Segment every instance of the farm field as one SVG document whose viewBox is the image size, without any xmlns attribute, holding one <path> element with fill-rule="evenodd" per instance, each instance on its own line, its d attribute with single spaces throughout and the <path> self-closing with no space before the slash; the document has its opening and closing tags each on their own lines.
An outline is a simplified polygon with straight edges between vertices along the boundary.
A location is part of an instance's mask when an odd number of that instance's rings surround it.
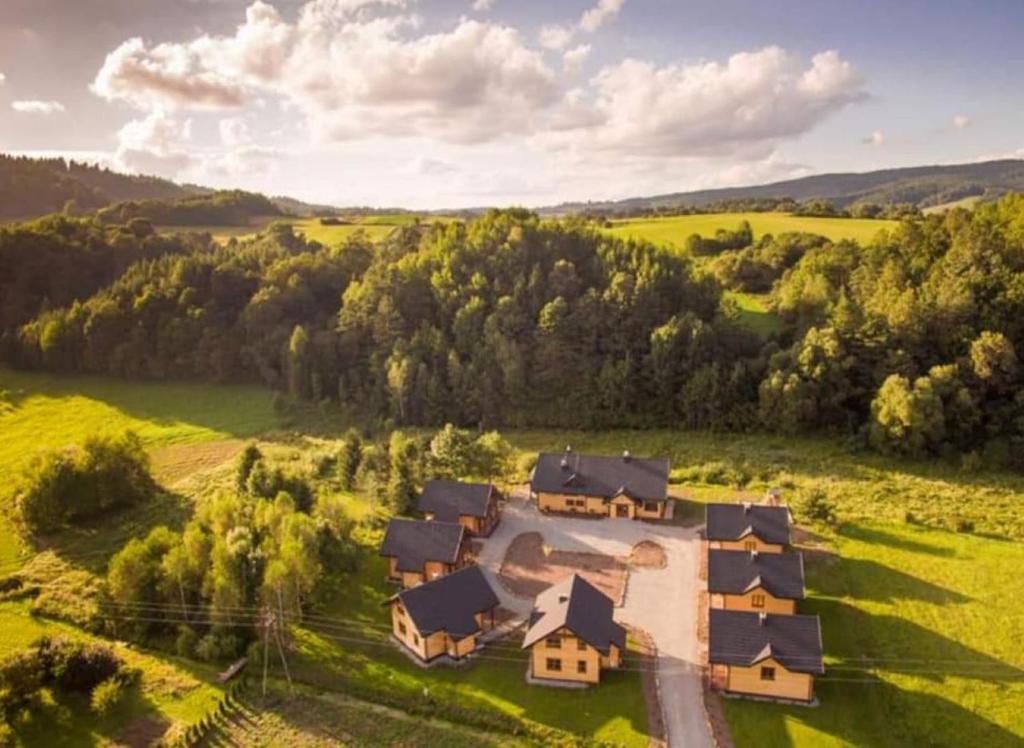
<svg viewBox="0 0 1024 748">
<path fill-rule="evenodd" d="M 1016 745 L 1024 738 L 1024 662 L 1013 638 L 1024 619 L 1018 570 L 1024 565 L 1024 523 L 1019 514 L 1024 478 L 1000 473 L 965 474 L 956 466 L 936 461 L 918 463 L 854 453 L 837 440 L 774 436 L 622 431 L 598 432 L 522 430 L 504 433 L 520 453 L 524 472 L 530 452 L 565 448 L 608 453 L 664 454 L 673 459 L 672 494 L 684 498 L 688 516 L 699 517 L 702 502 L 759 497 L 768 486 L 780 485 L 799 519 L 803 499 L 815 490 L 824 491 L 843 524 L 839 532 L 823 529 L 805 544 L 810 599 L 803 609 L 821 614 L 829 673 L 817 686 L 821 707 L 810 709 L 727 701 L 724 707 L 738 746 L 955 745 L 976 736 L 987 746 Z M 257 388 L 130 383 L 84 377 L 60 377 L 1 370 L 0 468 L 6 472 L 24 464 L 37 447 L 64 445 L 94 432 L 114 433 L 129 426 L 140 433 L 160 465 L 172 452 L 177 496 L 80 533 L 68 532 L 54 547 L 59 556 L 86 573 L 102 573 L 106 558 L 127 538 L 190 508 L 190 504 L 229 481 L 232 450 L 254 436 L 271 459 L 312 466 L 315 456 L 333 451 L 347 423 L 301 414 L 285 419 L 274 412 L 271 393 Z M 357 572 L 340 578 L 308 624 L 297 630 L 293 667 L 301 682 L 350 698 L 388 703 L 402 711 L 428 709 L 441 718 L 457 705 L 469 705 L 486 720 L 521 720 L 553 737 L 569 733 L 625 745 L 645 745 L 645 715 L 636 672 L 615 672 L 600 689 L 583 693 L 528 689 L 524 681 L 525 660 L 513 639 L 502 641 L 466 668 L 421 670 L 386 643 L 384 567 L 375 550 L 380 531 L 373 497 L 359 492 L 344 495 L 364 547 Z M 25 602 L 0 602 L 0 618 L 8 648 L 30 642 L 41 626 L 74 627 L 28 618 Z M 298 746 L 309 737 L 294 704 L 281 702 L 267 724 L 270 734 L 295 735 Z M 165 707 L 170 722 L 203 712 L 205 695 L 193 706 Z M 86 720 L 74 729 L 109 735 L 123 728 L 124 721 L 96 726 Z M 381 719 L 381 734 L 404 735 L 404 723 Z M 174 699 L 155 682 L 146 703 Z M 373 734 L 353 733 L 353 745 L 370 744 Z M 10 524 L 4 527 L 3 549 L 17 538 Z M 358 709 L 345 718 L 364 725 L 366 714 Z M 147 655 L 169 667 L 183 667 L 171 659 Z M 977 534 L 951 532 L 972 522 Z M 95 559 L 79 559 L 88 548 L 98 553 Z M 195 676 L 206 683 L 203 669 L 196 665 Z"/>
<path fill-rule="evenodd" d="M 850 239 L 867 243 L 879 230 L 894 228 L 899 222 L 886 220 L 808 217 L 795 216 L 783 213 L 761 212 L 676 216 L 661 218 L 626 219 L 613 221 L 609 233 L 624 238 L 645 239 L 659 245 L 681 250 L 688 236 L 695 234 L 712 237 L 717 229 L 734 230 L 744 219 L 750 223 L 756 240 L 767 233 L 775 235 L 786 232 L 807 232 L 823 235 L 833 240 Z"/>
</svg>

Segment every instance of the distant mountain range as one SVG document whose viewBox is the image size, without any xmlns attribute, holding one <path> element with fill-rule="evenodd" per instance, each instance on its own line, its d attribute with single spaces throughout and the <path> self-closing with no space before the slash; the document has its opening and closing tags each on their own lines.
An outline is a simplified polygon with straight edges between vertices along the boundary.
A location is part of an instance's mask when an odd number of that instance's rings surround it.
<svg viewBox="0 0 1024 748">
<path fill-rule="evenodd" d="M 831 173 L 753 186 L 690 191 L 612 201 L 595 201 L 566 203 L 541 209 L 540 214 L 563 214 L 590 211 L 629 212 L 660 208 L 685 206 L 697 208 L 719 202 L 766 198 L 790 198 L 801 202 L 818 199 L 827 200 L 840 209 L 858 203 L 877 203 L 883 205 L 910 203 L 921 208 L 952 202 L 968 197 L 995 197 L 1010 191 L 1024 191 L 1024 160 L 1006 159 L 965 164 L 887 169 L 860 173 Z"/>
<path fill-rule="evenodd" d="M 839 209 L 863 202 L 884 205 L 910 203 L 922 209 L 971 197 L 990 198 L 1012 191 L 1024 191 L 1024 160 L 1007 159 L 965 164 L 888 169 L 869 172 L 823 174 L 762 185 L 683 192 L 619 200 L 565 203 L 537 209 L 543 215 L 599 212 L 628 214 L 662 208 L 687 207 L 696 208 L 735 201 L 789 198 L 796 201 L 827 200 Z M 264 205 L 240 192 L 221 193 L 196 185 L 182 185 L 159 177 L 122 174 L 102 167 L 55 158 L 35 159 L 0 154 L 0 220 L 23 219 L 66 210 L 76 213 L 91 213 L 119 203 L 188 202 L 215 194 L 228 196 L 217 201 L 221 209 L 226 199 L 234 204 L 233 220 L 240 220 L 253 211 L 268 215 L 266 200 L 277 207 L 268 213 L 300 216 L 380 213 L 382 209 L 349 208 L 312 204 L 284 196 L 262 198 Z M 480 209 L 432 212 L 469 216 L 484 211 Z M 137 206 L 115 206 L 123 212 L 138 214 Z M 384 213 L 403 213 L 401 208 L 387 208 Z"/>
</svg>

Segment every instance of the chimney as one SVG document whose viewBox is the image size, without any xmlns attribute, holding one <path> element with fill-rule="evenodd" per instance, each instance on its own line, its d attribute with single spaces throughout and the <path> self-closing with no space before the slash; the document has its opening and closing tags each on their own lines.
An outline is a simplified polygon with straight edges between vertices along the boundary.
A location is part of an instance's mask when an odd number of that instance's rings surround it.
<svg viewBox="0 0 1024 748">
<path fill-rule="evenodd" d="M 744 512 L 745 514 L 749 514 L 751 512 L 752 504 L 749 502 L 743 502 L 743 506 Z"/>
<path fill-rule="evenodd" d="M 623 453 L 622 457 L 625 462 L 629 462 L 631 460 L 631 456 L 629 451 L 628 449 L 623 451 Z"/>
<path fill-rule="evenodd" d="M 567 445 L 565 448 L 565 452 L 567 453 L 571 453 L 572 451 L 571 445 Z"/>
<path fill-rule="evenodd" d="M 755 549 L 750 551 L 750 559 L 752 563 L 757 561 L 759 556 L 759 552 Z"/>
<path fill-rule="evenodd" d="M 762 626 L 766 625 L 767 615 L 765 612 L 758 612 L 759 621 L 759 625 Z"/>
<path fill-rule="evenodd" d="M 563 469 L 567 469 L 569 466 L 569 462 L 568 457 L 567 455 L 563 455 L 560 462 L 562 470 Z"/>
</svg>

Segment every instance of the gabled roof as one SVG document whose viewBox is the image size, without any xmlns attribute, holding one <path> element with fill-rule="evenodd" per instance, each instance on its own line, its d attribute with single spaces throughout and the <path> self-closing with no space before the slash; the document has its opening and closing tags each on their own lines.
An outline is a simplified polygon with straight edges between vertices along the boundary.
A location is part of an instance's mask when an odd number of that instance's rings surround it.
<svg viewBox="0 0 1024 748">
<path fill-rule="evenodd" d="M 479 632 L 479 627 L 475 619 L 476 614 L 488 611 L 498 606 L 500 601 L 480 567 L 473 565 L 426 583 L 401 591 L 388 600 L 399 600 L 422 635 L 427 636 L 438 631 L 444 631 L 457 640 Z"/>
<path fill-rule="evenodd" d="M 751 534 L 766 543 L 787 545 L 790 541 L 790 515 L 787 507 L 758 504 L 708 504 L 706 508 L 706 536 L 708 540 L 737 541 Z"/>
<path fill-rule="evenodd" d="M 708 589 L 710 593 L 731 594 L 743 594 L 759 587 L 777 598 L 798 600 L 804 598 L 804 575 L 802 555 L 798 553 L 762 553 L 733 550 L 710 549 L 708 553 Z"/>
<path fill-rule="evenodd" d="M 394 518 L 389 523 L 380 550 L 380 556 L 396 557 L 396 570 L 404 572 L 422 572 L 425 562 L 430 561 L 450 564 L 457 561 L 465 530 L 461 525 L 446 522 L 424 521 L 401 518 Z"/>
<path fill-rule="evenodd" d="M 613 643 L 621 650 L 625 650 L 625 630 L 613 620 L 613 601 L 581 577 L 575 573 L 537 596 L 523 645 L 526 648 L 564 627 L 605 655 L 609 654 L 610 647 Z"/>
<path fill-rule="evenodd" d="M 667 498 L 669 463 L 665 458 L 636 458 L 626 453 L 621 456 L 603 456 L 579 454 L 567 449 L 564 453 L 540 453 L 531 478 L 531 489 L 535 492 L 555 493 L 592 496 L 610 499 L 618 495 L 624 495 L 635 500 L 651 500 L 662 501 Z"/>
<path fill-rule="evenodd" d="M 819 617 L 810 615 L 781 615 L 752 612 L 711 609 L 709 625 L 709 661 L 713 664 L 723 664 L 749 667 L 770 658 L 792 671 L 819 674 L 824 672 Z"/>
<path fill-rule="evenodd" d="M 492 484 L 470 483 L 448 480 L 432 480 L 427 482 L 418 500 L 418 509 L 425 513 L 432 513 L 435 520 L 446 522 L 458 522 L 460 516 L 486 517 L 495 488 Z"/>
</svg>

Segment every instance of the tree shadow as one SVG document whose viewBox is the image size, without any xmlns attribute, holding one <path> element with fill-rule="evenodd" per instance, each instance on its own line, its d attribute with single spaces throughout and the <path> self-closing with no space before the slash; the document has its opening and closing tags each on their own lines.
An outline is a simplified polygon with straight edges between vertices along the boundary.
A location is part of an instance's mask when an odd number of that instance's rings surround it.
<svg viewBox="0 0 1024 748">
<path fill-rule="evenodd" d="M 847 523 L 842 526 L 839 532 L 844 537 L 866 543 L 883 545 L 905 551 L 943 557 L 951 557 L 956 555 L 954 550 L 924 542 L 903 537 L 890 533 L 875 526 L 870 526 L 862 524 Z"/>
<path fill-rule="evenodd" d="M 895 616 L 872 614 L 835 599 L 812 598 L 807 601 L 806 612 L 819 613 L 822 623 L 822 637 L 826 646 L 825 653 L 830 662 L 826 667 L 827 673 L 837 678 L 865 677 L 875 670 L 911 675 L 938 682 L 948 677 L 968 678 L 991 683 L 1024 683 L 1024 670 L 997 659 L 903 618 Z M 855 651 L 856 644 L 850 644 L 850 638 L 831 634 L 833 627 L 841 627 L 847 631 L 858 632 L 860 640 L 872 642 L 870 650 Z M 829 649 L 829 641 L 847 641 L 848 652 Z"/>
<path fill-rule="evenodd" d="M 897 600 L 914 600 L 936 604 L 960 604 L 970 602 L 972 598 L 961 593 L 927 581 L 869 559 L 842 558 L 837 560 L 833 557 L 828 564 L 842 564 L 844 590 L 836 590 L 834 584 L 826 584 L 828 594 L 842 594 L 852 598 L 882 602 L 893 602 Z M 819 555 L 809 554 L 808 565 L 822 563 Z M 823 581 L 817 573 L 814 579 L 818 585 Z M 855 586 L 851 586 L 851 581 L 856 581 Z M 822 572 L 826 575 L 831 569 Z"/>
<path fill-rule="evenodd" d="M 931 746 L 938 748 L 959 748 L 978 745 L 988 748 L 1008 748 L 1021 746 L 1022 740 L 1020 736 L 954 702 L 931 694 L 903 689 L 875 676 L 865 676 L 856 683 L 826 676 L 816 682 L 817 708 L 726 699 L 725 708 L 737 744 L 797 748 L 801 743 L 792 725 L 796 723 L 860 748 L 881 748 Z"/>
</svg>

